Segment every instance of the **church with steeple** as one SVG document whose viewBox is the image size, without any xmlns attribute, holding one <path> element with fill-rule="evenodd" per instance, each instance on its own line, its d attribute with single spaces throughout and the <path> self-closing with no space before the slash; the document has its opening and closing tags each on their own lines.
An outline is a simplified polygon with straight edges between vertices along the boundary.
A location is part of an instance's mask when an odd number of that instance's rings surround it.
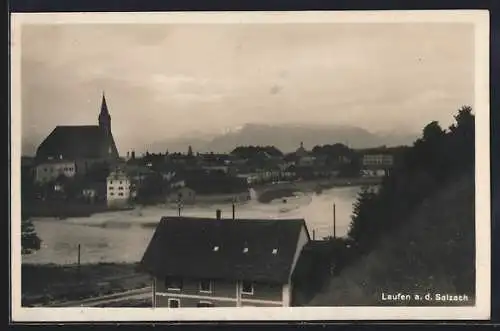
<svg viewBox="0 0 500 331">
<path fill-rule="evenodd" d="M 38 164 L 43 163 L 70 161 L 75 163 L 77 173 L 85 173 L 92 164 L 105 162 L 109 163 L 113 163 L 119 160 L 119 154 L 112 134 L 111 123 L 111 118 L 108 107 L 106 98 L 103 92 L 100 110 L 98 117 L 98 125 L 62 126 L 56 126 L 52 132 L 42 141 L 37 150 L 35 158 Z"/>
</svg>

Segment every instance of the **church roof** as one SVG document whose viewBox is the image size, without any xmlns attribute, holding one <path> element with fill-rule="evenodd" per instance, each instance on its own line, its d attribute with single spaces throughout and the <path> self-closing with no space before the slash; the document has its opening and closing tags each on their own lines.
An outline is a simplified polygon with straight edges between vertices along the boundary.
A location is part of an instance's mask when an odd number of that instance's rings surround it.
<svg viewBox="0 0 500 331">
<path fill-rule="evenodd" d="M 107 156 L 107 142 L 106 133 L 98 126 L 92 124 L 87 126 L 57 126 L 45 139 L 38 148 L 37 153 L 37 159 L 45 159 L 49 157 L 59 158 L 61 156 L 66 159 L 91 158 L 99 158 Z"/>
</svg>

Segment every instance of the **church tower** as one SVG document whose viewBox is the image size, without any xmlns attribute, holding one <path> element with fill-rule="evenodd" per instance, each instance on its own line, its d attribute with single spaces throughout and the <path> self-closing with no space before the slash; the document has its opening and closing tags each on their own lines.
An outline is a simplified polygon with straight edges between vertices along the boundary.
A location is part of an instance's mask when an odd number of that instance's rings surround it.
<svg viewBox="0 0 500 331">
<path fill-rule="evenodd" d="M 103 91 L 100 113 L 98 119 L 99 127 L 104 130 L 105 130 L 106 133 L 111 134 L 111 117 L 108 110 L 105 95 Z"/>
<path fill-rule="evenodd" d="M 113 159 L 118 159 L 119 157 L 118 151 L 115 144 L 111 129 L 111 117 L 108 109 L 104 92 L 103 91 L 100 113 L 98 117 L 98 121 L 99 127 L 105 134 L 105 139 L 106 141 L 103 147 L 108 158 Z"/>
</svg>

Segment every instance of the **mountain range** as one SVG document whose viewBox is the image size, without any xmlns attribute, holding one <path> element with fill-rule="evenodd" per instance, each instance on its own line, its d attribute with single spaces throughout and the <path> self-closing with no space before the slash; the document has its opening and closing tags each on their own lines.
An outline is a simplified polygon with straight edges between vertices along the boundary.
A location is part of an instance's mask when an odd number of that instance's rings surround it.
<svg viewBox="0 0 500 331">
<path fill-rule="evenodd" d="M 194 152 L 203 152 L 226 153 L 231 151 L 237 146 L 260 145 L 273 145 L 285 153 L 295 151 L 302 141 L 306 149 L 311 149 L 316 145 L 342 143 L 352 148 L 363 148 L 376 147 L 384 145 L 388 146 L 409 145 L 417 138 L 418 134 L 386 133 L 373 133 L 361 128 L 349 126 L 305 125 L 277 125 L 247 124 L 234 130 L 226 130 L 226 132 L 210 136 L 205 134 L 201 135 L 195 134 L 174 139 L 168 139 L 154 142 L 145 147 L 150 152 L 186 152 L 191 145 Z"/>
</svg>

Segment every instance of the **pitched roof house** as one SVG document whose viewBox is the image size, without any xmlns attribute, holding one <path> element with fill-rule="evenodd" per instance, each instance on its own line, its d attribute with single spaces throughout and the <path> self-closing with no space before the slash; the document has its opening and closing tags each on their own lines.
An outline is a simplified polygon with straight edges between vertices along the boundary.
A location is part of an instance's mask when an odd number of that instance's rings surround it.
<svg viewBox="0 0 500 331">
<path fill-rule="evenodd" d="M 311 240 L 304 219 L 277 220 L 255 219 L 221 219 L 219 211 L 217 219 L 178 217 L 166 217 L 162 218 L 146 250 L 141 263 L 142 268 L 153 276 L 153 305 L 159 307 L 206 307 L 210 306 L 225 307 L 258 306 L 289 306 L 291 302 L 292 284 L 292 274 L 303 246 Z"/>
<path fill-rule="evenodd" d="M 98 119 L 98 125 L 64 126 L 57 126 L 43 141 L 39 146 L 36 153 L 36 158 L 39 162 L 52 159 L 68 159 L 72 160 L 87 159 L 118 159 L 119 155 L 111 131 L 111 118 L 107 106 L 104 94 L 102 98 L 101 110 Z"/>
</svg>

